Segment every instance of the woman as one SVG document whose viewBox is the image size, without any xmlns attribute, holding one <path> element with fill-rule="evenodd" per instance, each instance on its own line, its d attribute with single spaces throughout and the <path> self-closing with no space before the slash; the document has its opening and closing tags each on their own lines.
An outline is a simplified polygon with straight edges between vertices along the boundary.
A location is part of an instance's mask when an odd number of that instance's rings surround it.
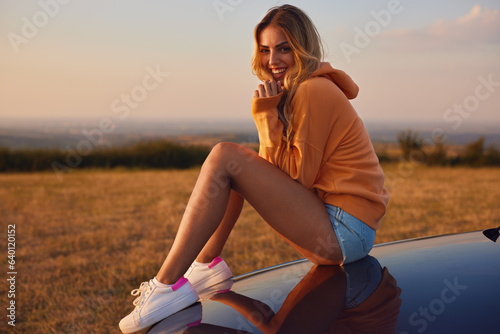
<svg viewBox="0 0 500 334">
<path fill-rule="evenodd" d="M 220 143 L 213 148 L 202 167 L 171 249 L 156 277 L 131 293 L 139 296 L 134 302 L 135 310 L 119 323 L 123 333 L 131 333 L 149 326 L 197 301 L 200 290 L 232 277 L 231 272 L 219 255 L 241 211 L 243 199 L 247 200 L 270 226 L 306 258 L 317 265 L 336 265 L 355 261 L 367 255 L 373 245 L 375 234 L 388 202 L 387 192 L 383 186 L 384 176 L 366 130 L 347 98 L 356 98 L 358 88 L 348 75 L 321 62 L 322 52 L 319 34 L 307 15 L 294 6 L 285 5 L 271 9 L 255 28 L 255 48 L 252 64 L 254 72 L 262 82 L 254 93 L 252 112 L 259 134 L 260 147 L 259 154 L 233 143 Z"/>
</svg>

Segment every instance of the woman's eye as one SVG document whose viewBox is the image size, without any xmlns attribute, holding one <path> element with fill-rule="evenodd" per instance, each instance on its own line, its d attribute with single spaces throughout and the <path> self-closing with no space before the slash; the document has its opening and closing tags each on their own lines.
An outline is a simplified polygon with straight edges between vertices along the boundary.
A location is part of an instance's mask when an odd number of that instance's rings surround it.
<svg viewBox="0 0 500 334">
<path fill-rule="evenodd" d="M 289 47 L 282 47 L 276 50 L 280 51 L 279 52 L 283 53 L 287 53 L 291 51 L 291 48 Z M 270 50 L 268 49 L 260 49 L 259 53 L 270 53 Z"/>
</svg>

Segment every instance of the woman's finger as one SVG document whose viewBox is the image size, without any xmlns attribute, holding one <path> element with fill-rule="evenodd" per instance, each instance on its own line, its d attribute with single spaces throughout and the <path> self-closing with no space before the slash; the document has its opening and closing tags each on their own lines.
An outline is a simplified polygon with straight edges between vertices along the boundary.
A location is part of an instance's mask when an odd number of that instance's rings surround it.
<svg viewBox="0 0 500 334">
<path fill-rule="evenodd" d="M 270 83 L 267 79 L 263 84 L 265 89 L 266 95 L 267 96 L 269 96 L 270 88 Z"/>
<path fill-rule="evenodd" d="M 276 83 L 273 81 L 266 80 L 264 83 L 266 91 L 267 96 L 270 97 L 276 95 Z"/>
<path fill-rule="evenodd" d="M 272 94 L 273 96 L 278 94 L 278 83 L 277 85 L 276 81 L 271 81 L 271 86 Z"/>
<path fill-rule="evenodd" d="M 257 89 L 254 93 L 254 97 L 258 98 L 271 97 L 277 95 L 283 91 L 281 87 L 281 82 L 277 82 L 273 80 L 267 80 L 258 86 L 258 91 Z"/>
<path fill-rule="evenodd" d="M 264 85 L 262 84 L 261 83 L 258 87 L 258 91 L 261 98 L 267 97 Z"/>
</svg>

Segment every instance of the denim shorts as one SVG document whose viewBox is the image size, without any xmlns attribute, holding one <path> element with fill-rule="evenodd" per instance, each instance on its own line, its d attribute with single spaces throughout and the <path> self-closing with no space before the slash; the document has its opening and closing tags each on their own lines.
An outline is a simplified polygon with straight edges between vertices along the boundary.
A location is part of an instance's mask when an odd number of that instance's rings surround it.
<svg viewBox="0 0 500 334">
<path fill-rule="evenodd" d="M 343 256 L 343 264 L 345 264 L 356 261 L 364 257 L 369 253 L 373 246 L 375 237 L 375 230 L 370 227 L 363 222 L 336 206 L 325 203 L 325 206 L 330 218 L 334 230 L 341 248 Z"/>
</svg>

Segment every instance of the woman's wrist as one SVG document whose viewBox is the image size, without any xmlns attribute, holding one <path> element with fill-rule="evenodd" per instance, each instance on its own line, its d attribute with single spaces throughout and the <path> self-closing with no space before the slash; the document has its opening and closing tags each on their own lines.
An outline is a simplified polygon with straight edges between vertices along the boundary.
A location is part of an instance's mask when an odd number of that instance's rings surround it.
<svg viewBox="0 0 500 334">
<path fill-rule="evenodd" d="M 282 92 L 277 95 L 276 95 L 269 97 L 254 97 L 252 103 L 252 113 L 258 113 L 263 112 L 276 111 L 277 113 L 277 107 L 280 101 L 283 94 Z"/>
</svg>

